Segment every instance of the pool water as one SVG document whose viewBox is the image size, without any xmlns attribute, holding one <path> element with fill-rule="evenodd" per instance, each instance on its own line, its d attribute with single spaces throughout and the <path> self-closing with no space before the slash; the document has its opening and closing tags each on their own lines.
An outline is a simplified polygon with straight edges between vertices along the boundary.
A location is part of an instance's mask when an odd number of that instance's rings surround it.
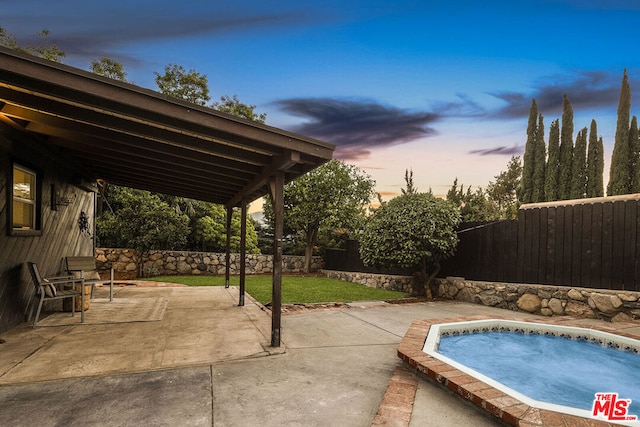
<svg viewBox="0 0 640 427">
<path fill-rule="evenodd" d="M 539 334 L 527 334 L 511 332 L 483 332 L 477 333 L 441 336 L 438 349 L 439 353 L 505 385 L 510 388 L 535 400 L 591 411 L 596 392 L 618 393 L 619 399 L 633 399 L 627 414 L 640 416 L 640 355 L 609 348 L 583 341 Z"/>
</svg>

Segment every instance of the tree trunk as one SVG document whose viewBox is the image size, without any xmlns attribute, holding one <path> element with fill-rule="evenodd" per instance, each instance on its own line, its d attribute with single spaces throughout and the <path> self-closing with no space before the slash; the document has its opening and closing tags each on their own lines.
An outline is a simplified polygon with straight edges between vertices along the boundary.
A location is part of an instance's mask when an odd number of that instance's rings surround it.
<svg viewBox="0 0 640 427">
<path fill-rule="evenodd" d="M 433 299 L 433 294 L 431 288 L 431 284 L 433 280 L 439 272 L 441 268 L 439 261 L 436 261 L 434 270 L 433 271 L 426 281 L 425 287 L 428 291 L 428 295 L 429 299 Z"/>
<path fill-rule="evenodd" d="M 430 286 L 431 281 L 439 271 L 440 269 L 439 263 L 436 264 L 437 267 L 433 273 L 429 276 L 427 276 L 427 262 L 426 258 L 421 261 L 420 270 L 419 272 L 414 273 L 413 282 L 414 280 L 413 295 L 416 296 L 424 296 L 429 299 L 433 299 L 433 295 Z"/>
<path fill-rule="evenodd" d="M 313 253 L 313 249 L 317 241 L 319 226 L 313 224 L 309 224 L 309 228 L 306 234 L 306 239 L 305 256 L 303 268 L 303 273 L 309 273 L 311 269 L 312 259 Z"/>
<path fill-rule="evenodd" d="M 305 249 L 305 255 L 303 268 L 303 272 L 305 273 L 309 273 L 311 268 L 311 263 L 313 251 L 313 243 L 308 241 L 307 242 Z"/>
</svg>

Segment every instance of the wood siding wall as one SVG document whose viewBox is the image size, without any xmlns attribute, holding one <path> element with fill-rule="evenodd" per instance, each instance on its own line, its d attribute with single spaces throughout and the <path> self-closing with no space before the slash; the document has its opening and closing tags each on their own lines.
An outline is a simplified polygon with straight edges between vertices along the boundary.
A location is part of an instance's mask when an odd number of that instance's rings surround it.
<svg viewBox="0 0 640 427">
<path fill-rule="evenodd" d="M 517 221 L 504 221 L 468 229 L 459 233 L 460 241 L 455 257 L 447 261 L 441 275 L 461 276 L 467 279 L 506 282 L 547 284 L 593 288 L 628 290 L 640 291 L 640 211 L 638 198 L 631 197 L 626 200 L 615 199 L 611 201 L 535 207 L 520 210 Z"/>
<path fill-rule="evenodd" d="M 94 222 L 94 194 L 83 190 L 73 185 L 73 172 L 66 167 L 68 163 L 55 152 L 47 151 L 43 145 L 23 134 L 0 123 L 0 333 L 25 321 L 30 313 L 34 299 L 34 287 L 26 267 L 26 262 L 31 261 L 37 263 L 43 275 L 54 275 L 63 271 L 63 258 L 68 255 L 93 255 L 93 240 L 80 234 L 78 223 L 81 211 L 86 213 L 92 227 Z M 9 188 L 12 160 L 41 173 L 42 179 L 42 235 L 27 237 L 8 236 L 9 202 L 12 188 Z M 73 203 L 68 206 L 60 206 L 57 211 L 51 209 L 51 184 L 55 184 L 60 194 L 76 196 Z"/>
</svg>

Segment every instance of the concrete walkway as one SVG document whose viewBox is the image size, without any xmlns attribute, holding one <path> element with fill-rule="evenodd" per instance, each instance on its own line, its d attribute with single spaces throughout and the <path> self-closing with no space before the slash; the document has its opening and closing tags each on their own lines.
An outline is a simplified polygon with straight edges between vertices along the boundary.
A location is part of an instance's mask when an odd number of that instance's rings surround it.
<svg viewBox="0 0 640 427">
<path fill-rule="evenodd" d="M 117 288 L 116 299 L 167 298 L 168 303 L 162 319 L 119 323 L 31 327 L 25 324 L 0 336 L 6 342 L 0 345 L 0 426 L 256 426 L 371 426 L 394 371 L 403 365 L 396 354 L 398 344 L 414 320 L 501 313 L 505 311 L 476 305 L 454 302 L 428 302 L 402 305 L 361 303 L 335 310 L 299 313 L 283 316 L 282 349 L 270 349 L 270 313 L 248 297 L 246 307 L 237 307 L 237 289 L 168 287 L 162 288 L 143 288 L 127 286 Z M 430 382 L 419 379 L 410 426 L 493 426 L 502 424 Z M 511 316 L 529 317 L 533 316 L 509 312 Z"/>
</svg>

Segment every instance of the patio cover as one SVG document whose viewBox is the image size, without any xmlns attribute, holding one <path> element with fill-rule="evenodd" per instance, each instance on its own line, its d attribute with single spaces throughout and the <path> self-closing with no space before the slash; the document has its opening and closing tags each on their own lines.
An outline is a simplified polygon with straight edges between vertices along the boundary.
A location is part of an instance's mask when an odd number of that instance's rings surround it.
<svg viewBox="0 0 640 427">
<path fill-rule="evenodd" d="M 33 135 L 77 171 L 80 179 L 90 182 L 100 180 L 119 185 L 221 204 L 230 209 L 239 205 L 246 211 L 246 204 L 268 194 L 273 197 L 276 210 L 276 244 L 281 243 L 278 235 L 278 218 L 282 212 L 282 188 L 284 184 L 331 159 L 335 147 L 331 144 L 203 107 L 130 84 L 113 80 L 79 69 L 0 47 L 0 121 Z M 277 275 L 279 253 L 276 249 L 273 288 L 280 279 Z M 279 335 L 273 342 L 279 344 Z"/>
<path fill-rule="evenodd" d="M 242 199 L 251 202 L 269 193 L 268 180 L 275 172 L 283 171 L 286 183 L 331 159 L 334 146 L 321 141 L 226 114 L 133 85 L 106 78 L 89 72 L 0 47 L 0 117 L 10 119 L 11 124 L 39 136 L 42 141 L 60 151 L 84 177 L 93 180 L 101 179 L 114 184 L 217 203 L 228 207 L 239 206 Z"/>
</svg>

